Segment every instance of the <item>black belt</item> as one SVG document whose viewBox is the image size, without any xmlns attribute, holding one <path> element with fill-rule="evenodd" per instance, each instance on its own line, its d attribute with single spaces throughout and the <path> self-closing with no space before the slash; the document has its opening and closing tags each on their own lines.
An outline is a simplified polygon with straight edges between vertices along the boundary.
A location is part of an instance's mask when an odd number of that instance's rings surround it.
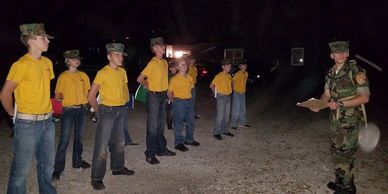
<svg viewBox="0 0 388 194">
<path fill-rule="evenodd" d="M 166 91 L 156 92 L 158 91 L 149 91 L 150 93 L 162 95 L 166 94 Z"/>
</svg>

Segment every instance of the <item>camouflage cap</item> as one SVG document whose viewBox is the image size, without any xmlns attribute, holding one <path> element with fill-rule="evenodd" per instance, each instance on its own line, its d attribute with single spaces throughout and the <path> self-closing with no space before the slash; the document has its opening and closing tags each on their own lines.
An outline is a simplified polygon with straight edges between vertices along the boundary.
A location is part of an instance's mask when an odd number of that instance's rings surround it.
<svg viewBox="0 0 388 194">
<path fill-rule="evenodd" d="M 164 40 L 162 37 L 158 37 L 150 39 L 150 48 L 152 49 L 153 46 L 157 44 L 160 45 L 165 45 Z"/>
<path fill-rule="evenodd" d="M 124 44 L 120 43 L 108 43 L 107 45 L 106 43 L 106 48 L 108 53 L 114 51 L 122 53 L 124 56 L 128 56 L 127 53 L 124 52 L 124 46 L 125 48 Z"/>
<path fill-rule="evenodd" d="M 42 23 L 33 23 L 29 24 L 23 24 L 19 26 L 21 34 L 22 35 L 29 35 L 40 36 L 44 36 L 50 39 L 51 39 L 55 38 L 51 36 L 46 33 L 44 28 L 44 24 Z"/>
<path fill-rule="evenodd" d="M 68 50 L 63 53 L 64 58 L 75 58 L 82 59 L 84 58 L 80 57 L 80 51 L 78 50 Z"/>
<path fill-rule="evenodd" d="M 247 65 L 247 60 L 245 59 L 239 59 L 239 61 L 238 59 L 236 63 L 239 65 Z"/>
<path fill-rule="evenodd" d="M 233 64 L 233 60 L 231 59 L 223 59 L 221 63 L 222 67 L 224 65 L 228 65 L 228 64 L 232 65 Z"/>
<path fill-rule="evenodd" d="M 347 52 L 349 51 L 349 41 L 337 41 L 333 42 L 330 42 L 329 45 L 330 48 L 332 53 Z"/>
</svg>

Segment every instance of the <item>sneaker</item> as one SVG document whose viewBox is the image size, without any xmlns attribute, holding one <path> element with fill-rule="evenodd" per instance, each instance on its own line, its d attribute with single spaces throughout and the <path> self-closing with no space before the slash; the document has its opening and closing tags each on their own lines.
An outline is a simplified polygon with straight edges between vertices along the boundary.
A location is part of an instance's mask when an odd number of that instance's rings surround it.
<svg viewBox="0 0 388 194">
<path fill-rule="evenodd" d="M 136 173 L 132 170 L 127 169 L 129 168 L 124 167 L 124 169 L 119 171 L 112 171 L 112 175 L 127 175 L 129 176 L 134 174 Z"/>
<path fill-rule="evenodd" d="M 52 175 L 52 181 L 56 181 L 61 179 L 60 178 L 61 172 L 57 171 L 54 171 Z"/>
<path fill-rule="evenodd" d="M 218 140 L 223 140 L 223 137 L 220 135 L 214 135 L 212 136 Z"/>
<path fill-rule="evenodd" d="M 237 127 L 231 127 L 232 129 L 237 130 Z"/>
<path fill-rule="evenodd" d="M 93 180 L 91 181 L 91 185 L 92 185 L 94 190 L 101 190 L 105 189 L 105 185 L 104 185 L 103 181 L 98 181 Z"/>
<path fill-rule="evenodd" d="M 200 116 L 199 115 L 195 115 L 195 119 L 200 119 Z"/>
<path fill-rule="evenodd" d="M 167 149 L 165 150 L 167 151 L 160 153 L 156 154 L 159 156 L 175 156 L 176 154 L 176 153 L 171 151 Z"/>
<path fill-rule="evenodd" d="M 181 143 L 181 144 L 176 145 L 175 148 L 176 149 L 183 152 L 190 150 L 185 146 L 183 146 L 185 145 Z"/>
<path fill-rule="evenodd" d="M 160 162 L 157 158 L 153 156 L 154 157 L 147 157 L 146 160 L 148 163 L 154 165 L 155 164 L 159 164 Z"/>
<path fill-rule="evenodd" d="M 78 165 L 73 165 L 73 168 L 79 168 L 86 169 L 91 167 L 91 165 L 87 162 L 83 160 L 82 160 L 80 164 Z"/>
<path fill-rule="evenodd" d="M 133 142 L 129 143 L 125 143 L 125 146 L 136 146 L 140 144 L 138 143 Z"/>
<path fill-rule="evenodd" d="M 230 136 L 230 137 L 234 137 L 234 134 L 233 134 L 229 132 L 228 133 L 224 133 L 223 135 Z"/>
<path fill-rule="evenodd" d="M 239 127 L 244 128 L 251 128 L 251 126 L 246 124 L 244 125 L 239 125 Z"/>
<path fill-rule="evenodd" d="M 184 144 L 194 146 L 199 146 L 200 144 L 200 143 L 194 140 L 192 141 L 194 142 L 188 143 L 189 142 L 184 142 Z"/>
</svg>

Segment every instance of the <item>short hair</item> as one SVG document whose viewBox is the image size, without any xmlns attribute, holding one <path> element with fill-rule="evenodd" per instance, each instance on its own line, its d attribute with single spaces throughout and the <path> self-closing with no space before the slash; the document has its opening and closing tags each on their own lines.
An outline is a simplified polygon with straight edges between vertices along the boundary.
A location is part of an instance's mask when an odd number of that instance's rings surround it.
<svg viewBox="0 0 388 194">
<path fill-rule="evenodd" d="M 29 48 L 28 41 L 28 40 L 33 39 L 35 39 L 35 36 L 33 35 L 22 35 L 21 34 L 20 39 L 23 44 L 24 45 L 28 48 Z"/>
<path fill-rule="evenodd" d="M 182 61 L 186 63 L 187 66 L 188 64 L 188 58 L 186 57 L 179 57 L 181 58 L 176 58 L 175 61 L 176 66 L 177 65 L 181 62 L 182 62 Z"/>
</svg>

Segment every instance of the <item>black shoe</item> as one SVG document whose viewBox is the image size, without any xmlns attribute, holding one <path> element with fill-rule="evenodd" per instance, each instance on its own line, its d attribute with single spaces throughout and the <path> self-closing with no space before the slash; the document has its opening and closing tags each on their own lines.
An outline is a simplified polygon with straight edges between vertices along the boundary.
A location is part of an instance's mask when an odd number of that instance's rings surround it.
<svg viewBox="0 0 388 194">
<path fill-rule="evenodd" d="M 199 115 L 195 115 L 195 119 L 200 119 L 200 116 Z"/>
<path fill-rule="evenodd" d="M 130 143 L 125 143 L 125 146 L 129 146 L 127 145 L 132 146 L 136 146 L 140 144 L 138 143 L 132 142 Z"/>
<path fill-rule="evenodd" d="M 104 185 L 103 181 L 96 181 L 92 180 L 91 182 L 91 186 L 92 185 L 94 190 L 101 190 L 105 189 L 105 185 Z"/>
<path fill-rule="evenodd" d="M 246 128 L 251 128 L 251 126 L 246 124 L 244 125 L 239 125 L 239 127 Z"/>
<path fill-rule="evenodd" d="M 129 176 L 134 174 L 135 172 L 132 170 L 127 169 L 129 168 L 124 167 L 124 169 L 119 171 L 112 171 L 112 175 L 127 175 Z"/>
<path fill-rule="evenodd" d="M 231 127 L 232 129 L 237 130 L 237 127 Z"/>
<path fill-rule="evenodd" d="M 194 140 L 192 141 L 194 142 L 188 143 L 189 142 L 184 142 L 184 144 L 194 146 L 199 146 L 200 144 L 200 143 Z"/>
<path fill-rule="evenodd" d="M 234 134 L 233 134 L 229 132 L 228 133 L 224 133 L 223 135 L 230 136 L 230 137 L 234 137 Z"/>
<path fill-rule="evenodd" d="M 216 138 L 218 140 L 223 140 L 223 137 L 220 135 L 213 135 L 215 139 Z"/>
<path fill-rule="evenodd" d="M 159 156 L 175 156 L 176 154 L 176 153 L 171 151 L 167 149 L 165 150 L 167 151 L 160 153 L 156 154 Z"/>
<path fill-rule="evenodd" d="M 158 164 L 161 162 L 155 157 L 147 157 L 146 160 L 148 163 L 153 165 L 154 164 Z"/>
<path fill-rule="evenodd" d="M 181 144 L 176 145 L 175 148 L 176 149 L 183 152 L 190 150 L 185 146 L 183 146 L 185 145 L 181 143 Z"/>
<path fill-rule="evenodd" d="M 56 181 L 61 179 L 60 178 L 61 172 L 57 171 L 54 171 L 52 175 L 52 181 Z"/>
<path fill-rule="evenodd" d="M 77 165 L 73 165 L 73 168 L 79 168 L 86 169 L 91 167 L 91 165 L 87 162 L 83 160 L 82 159 L 81 164 Z"/>
</svg>

